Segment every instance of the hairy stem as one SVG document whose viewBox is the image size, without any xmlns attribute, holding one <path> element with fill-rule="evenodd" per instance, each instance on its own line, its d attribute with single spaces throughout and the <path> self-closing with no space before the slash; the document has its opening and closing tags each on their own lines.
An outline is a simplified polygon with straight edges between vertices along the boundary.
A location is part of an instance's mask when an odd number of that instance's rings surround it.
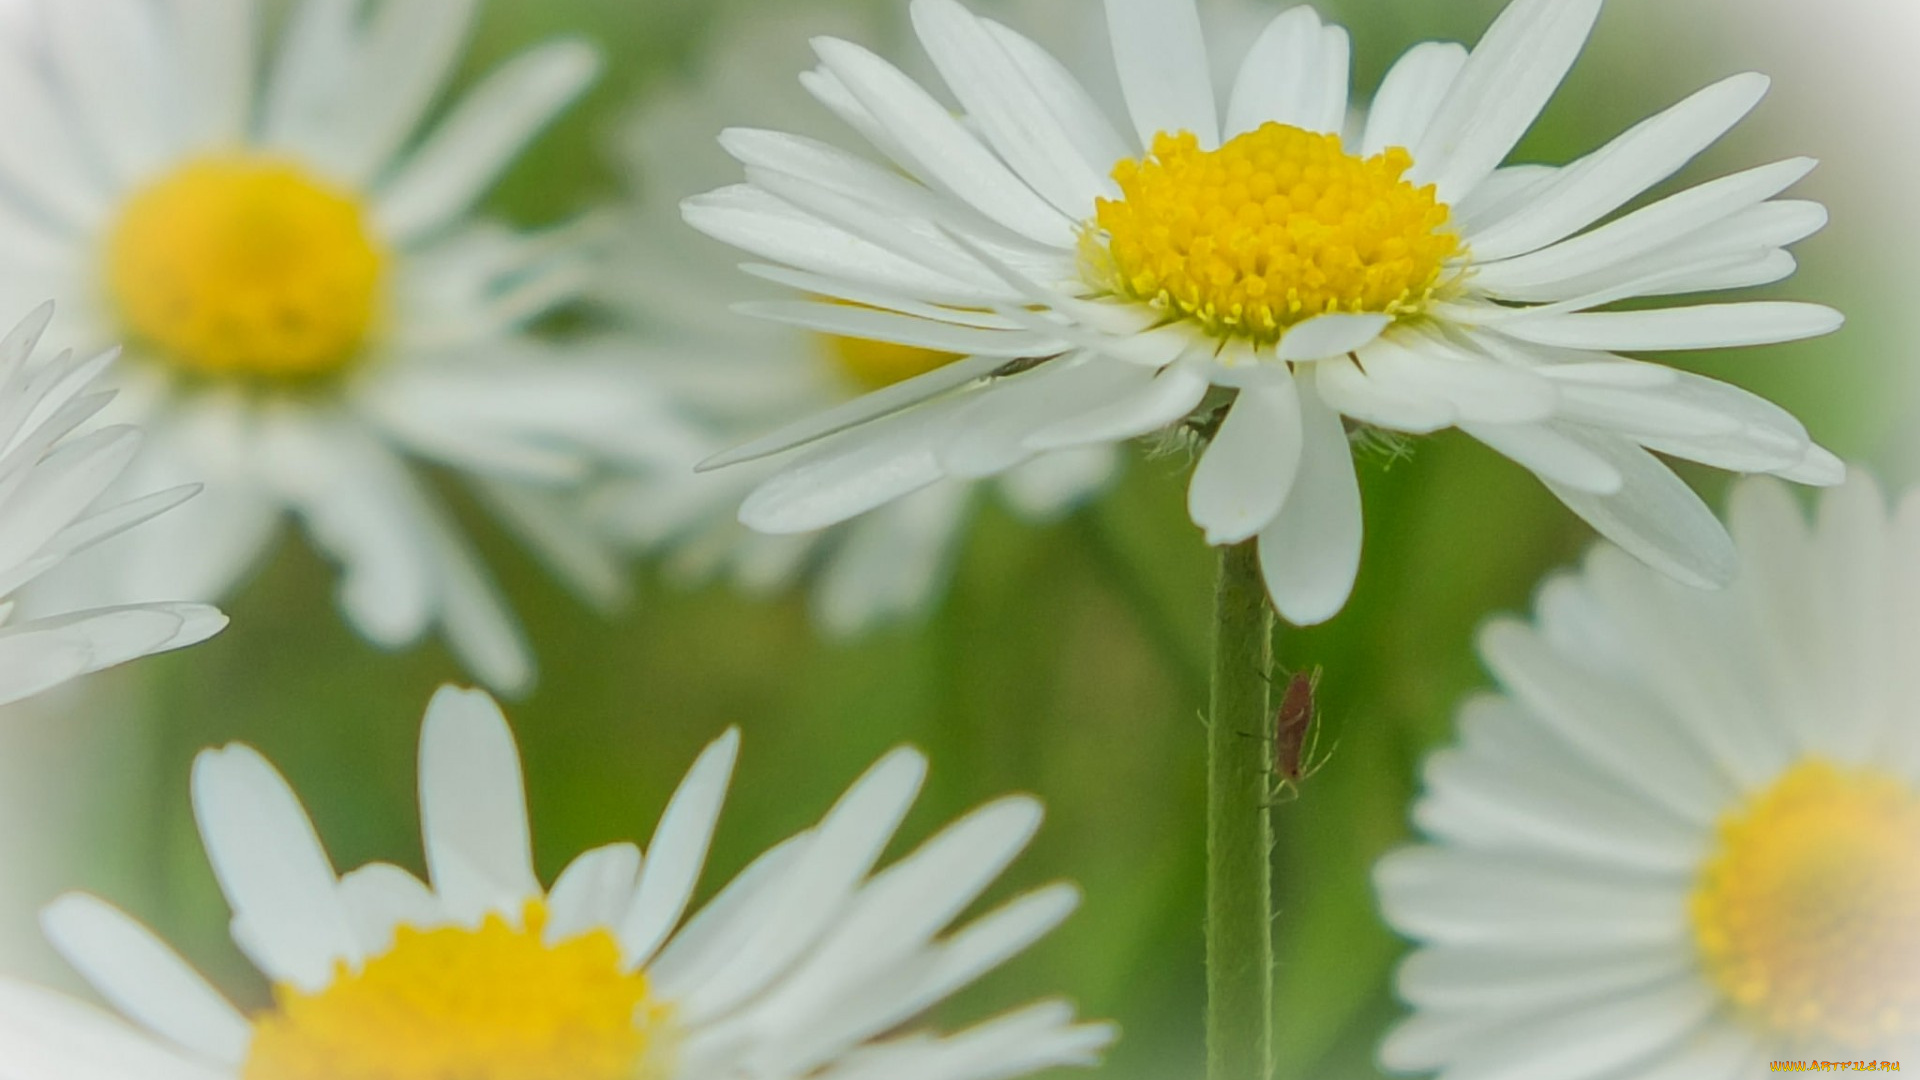
<svg viewBox="0 0 1920 1080">
<path fill-rule="evenodd" d="M 1253 540 L 1223 550 L 1216 594 L 1216 621 L 1208 735 L 1207 1020 L 1207 1080 L 1269 1080 L 1272 1056 L 1272 987 L 1271 860 L 1273 836 L 1269 812 L 1269 699 L 1273 620 Z"/>
</svg>

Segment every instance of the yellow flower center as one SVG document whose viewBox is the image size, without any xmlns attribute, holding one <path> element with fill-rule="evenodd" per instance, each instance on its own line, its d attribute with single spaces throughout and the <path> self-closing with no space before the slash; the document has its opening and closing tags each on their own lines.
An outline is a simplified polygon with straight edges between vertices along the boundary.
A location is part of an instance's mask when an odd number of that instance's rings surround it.
<svg viewBox="0 0 1920 1080">
<path fill-rule="evenodd" d="M 889 342 L 822 334 L 821 342 L 832 365 L 863 392 L 881 389 L 947 365 L 960 357 L 956 354 Z"/>
<path fill-rule="evenodd" d="M 130 335 L 184 369 L 203 375 L 296 378 L 333 373 L 355 357 L 377 320 L 385 259 L 360 201 L 285 160 L 234 154 L 194 160 L 130 197 L 110 235 L 106 253 L 107 286 Z"/>
<path fill-rule="evenodd" d="M 1773 1035 L 1860 1047 L 1892 1037 L 1920 1034 L 1920 794 L 1897 779 L 1870 769 L 1845 769 L 1819 760 L 1801 763 L 1720 826 L 1718 850 L 1703 871 L 1691 900 L 1692 923 L 1708 971 L 1724 993 Z"/>
<path fill-rule="evenodd" d="M 1343 150 L 1340 137 L 1269 122 L 1208 152 L 1188 133 L 1157 135 L 1148 158 L 1120 162 L 1113 172 L 1124 198 L 1097 200 L 1095 221 L 1082 235 L 1082 256 L 1092 281 L 1114 293 L 1199 322 L 1210 334 L 1273 343 L 1290 327 L 1315 316 L 1334 312 L 1406 315 L 1418 312 L 1439 288 L 1445 263 L 1461 251 L 1460 238 L 1448 229 L 1449 209 L 1436 200 L 1433 186 L 1417 187 L 1402 178 L 1412 159 L 1399 147 L 1364 160 Z"/>
<path fill-rule="evenodd" d="M 315 994 L 277 987 L 275 1009 L 259 1018 L 241 1080 L 635 1080 L 656 1075 L 668 1020 L 666 1007 L 650 1001 L 644 974 L 626 971 L 613 935 L 601 929 L 552 946 L 543 941 L 544 904 L 530 904 L 521 927 L 492 915 L 478 928 L 400 929 L 390 950 L 354 971 L 342 966 L 332 984 Z"/>
</svg>

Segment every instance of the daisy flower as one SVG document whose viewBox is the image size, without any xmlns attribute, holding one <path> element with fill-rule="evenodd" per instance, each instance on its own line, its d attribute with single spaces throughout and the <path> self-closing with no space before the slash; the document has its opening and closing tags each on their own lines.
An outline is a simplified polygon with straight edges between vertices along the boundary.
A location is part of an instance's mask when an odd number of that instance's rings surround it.
<svg viewBox="0 0 1920 1080">
<path fill-rule="evenodd" d="M 610 555 L 585 542 L 565 495 L 598 471 L 660 459 L 669 436 L 625 364 L 531 338 L 527 324 L 582 293 L 595 246 L 584 225 L 528 235 L 476 219 L 474 205 L 529 142 L 595 78 L 597 53 L 578 40 L 542 44 L 509 61 L 425 126 L 457 63 L 475 2 L 354 4 L 315 0 L 294 5 L 270 60 L 256 40 L 274 5 L 252 0 L 112 0 L 104 7 L 47 1 L 36 5 L 39 33 L 0 39 L 0 92 L 10 104 L 10 137 L 0 155 L 0 230 L 11 256 L 0 290 L 53 290 L 78 342 L 127 341 L 115 417 L 146 428 L 149 442 L 128 476 L 137 487 L 204 479 L 206 493 L 129 546 L 110 545 L 64 587 L 103 597 L 224 596 L 268 549 L 290 516 L 341 569 L 339 602 L 352 626 L 380 647 L 399 648 L 438 626 L 466 665 L 490 686 L 519 691 L 532 679 L 531 661 L 514 619 L 430 483 L 430 470 L 456 475 L 592 598 L 611 601 L 619 583 Z"/>
<path fill-rule="evenodd" d="M 610 486 L 603 499 L 607 523 L 616 535 L 643 549 L 666 550 L 671 570 L 693 582 L 723 574 L 748 591 L 771 594 L 810 574 L 812 612 L 822 629 L 844 636 L 923 610 L 945 589 L 954 555 L 978 504 L 989 494 L 1031 522 L 1057 518 L 1101 488 L 1115 470 L 1117 448 L 1100 444 L 1039 455 L 988 484 L 943 479 L 855 521 L 796 535 L 774 536 L 748 531 L 734 519 L 742 498 L 781 467 L 778 459 L 724 472 L 695 474 L 693 465 L 753 435 L 830 408 L 960 359 L 954 353 L 736 317 L 731 308 L 740 281 L 733 250 L 688 233 L 679 220 L 678 201 L 727 181 L 735 166 L 712 142 L 713 133 L 745 117 L 785 129 L 823 128 L 817 113 L 785 91 L 807 32 L 861 22 L 841 8 L 804 5 L 729 21 L 696 81 L 651 96 L 622 133 L 618 152 L 637 190 L 630 221 L 605 280 L 607 299 L 630 316 L 646 366 L 705 434 L 676 469 L 659 469 Z M 771 284 L 761 299 L 778 299 Z"/>
<path fill-rule="evenodd" d="M 1279 14 L 1254 41 L 1221 106 L 1193 0 L 1107 0 L 1110 37 L 1128 115 L 1113 123 L 1064 65 L 1020 33 L 947 0 L 914 0 L 912 21 L 953 105 L 866 49 L 822 38 L 805 89 L 874 147 L 886 164 L 777 130 L 728 130 L 721 141 L 746 167 L 746 182 L 688 200 L 683 214 L 697 228 L 780 265 L 759 275 L 818 297 L 752 305 L 754 313 L 814 330 L 950 352 L 967 357 L 766 436 L 709 462 L 717 466 L 818 442 L 754 491 L 740 511 L 748 525 L 775 534 L 821 528 L 948 478 L 990 477 L 1046 451 L 1111 442 L 1182 423 L 1209 439 L 1189 485 L 1188 511 L 1213 545 L 1257 540 L 1272 600 L 1295 623 L 1316 623 L 1340 610 L 1358 570 L 1362 512 L 1348 441 L 1350 424 L 1415 434 L 1455 426 L 1533 471 L 1572 509 L 1631 552 L 1689 583 L 1723 583 L 1732 573 L 1732 546 L 1706 507 L 1650 452 L 1816 483 L 1836 483 L 1843 470 L 1788 413 L 1733 387 L 1614 352 L 1732 347 L 1805 338 L 1837 329 L 1840 316 L 1820 305 L 1771 301 L 1595 311 L 1617 302 L 1763 284 L 1788 276 L 1795 260 L 1783 249 L 1825 223 L 1820 205 L 1776 197 L 1813 166 L 1798 158 L 1735 174 L 1612 216 L 1718 139 L 1760 100 L 1767 80 L 1749 73 L 1714 84 L 1568 166 L 1503 165 L 1580 52 L 1602 0 L 1514 0 L 1474 49 L 1434 42 L 1412 48 L 1391 70 L 1355 132 L 1347 128 L 1349 38 L 1304 6 Z"/>
<path fill-rule="evenodd" d="M 194 805 L 209 858 L 232 909 L 235 941 L 275 984 L 271 1007 L 242 1014 L 148 931 L 103 902 L 77 894 L 54 902 L 43 917 L 50 939 L 126 1020 L 33 986 L 0 980 L 0 1040 L 19 1075 L 86 1079 L 135 1075 L 173 1080 L 679 1080 L 869 1080 L 905 1076 L 942 1080 L 995 1080 L 1062 1064 L 1089 1064 L 1114 1035 L 1109 1025 L 1077 1024 L 1067 1003 L 1040 1002 L 952 1035 L 901 1029 L 928 1008 L 1021 951 L 1066 918 L 1079 896 L 1061 883 L 1022 896 L 943 936 L 1025 845 L 1041 822 L 1038 802 L 1018 795 L 980 807 L 878 874 L 873 869 L 915 797 L 926 768 L 917 751 L 896 749 L 863 775 L 818 824 L 766 852 L 677 931 L 702 867 L 739 746 L 735 731 L 708 746 L 668 804 L 644 858 L 635 844 L 614 844 L 583 854 L 545 891 L 533 874 L 520 759 L 504 717 L 484 693 L 444 688 L 427 709 L 420 757 L 420 799 L 429 885 L 396 866 L 375 863 L 338 878 L 287 783 L 250 748 L 204 752 L 194 768 Z"/>
<path fill-rule="evenodd" d="M 36 361 L 32 354 L 52 315 L 52 305 L 43 305 L 0 341 L 0 705 L 10 704 L 81 675 L 140 657 L 191 645 L 211 637 L 227 624 L 224 615 L 209 606 L 185 603 L 150 603 L 17 619 L 11 595 L 77 552 L 138 525 L 188 499 L 197 488 L 180 487 L 129 500 L 114 499 L 106 493 L 130 463 L 141 441 L 138 429 L 113 425 L 76 437 L 75 430 L 106 406 L 113 395 L 94 388 L 99 375 L 115 360 L 112 351 L 89 359 L 64 354 L 50 361 Z"/>
<path fill-rule="evenodd" d="M 1464 705 L 1459 745 L 1432 756 L 1414 816 L 1428 843 L 1387 856 L 1375 875 L 1387 920 L 1421 945 L 1400 971 L 1399 990 L 1416 1011 L 1386 1039 L 1385 1065 L 1458 1079 L 1743 1080 L 1763 1074 L 1772 1060 L 1895 1058 L 1920 1051 L 1920 726 L 1913 722 L 1920 620 L 1920 493 L 1909 495 L 1890 518 L 1876 485 L 1858 473 L 1822 499 L 1811 528 L 1782 485 L 1757 478 L 1736 489 L 1730 521 L 1744 569 L 1726 592 L 1687 591 L 1607 547 L 1541 590 L 1534 624 L 1503 619 L 1484 630 L 1480 651 L 1504 689 Z"/>
</svg>

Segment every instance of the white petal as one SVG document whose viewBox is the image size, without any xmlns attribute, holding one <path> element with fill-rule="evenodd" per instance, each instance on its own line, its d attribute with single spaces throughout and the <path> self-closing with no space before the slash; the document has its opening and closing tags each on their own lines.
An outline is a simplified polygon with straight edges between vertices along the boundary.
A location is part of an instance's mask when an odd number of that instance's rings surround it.
<svg viewBox="0 0 1920 1080">
<path fill-rule="evenodd" d="M 1579 441 L 1563 434 L 1550 425 L 1507 425 L 1462 423 L 1461 428 L 1469 435 L 1545 479 L 1571 489 L 1602 496 L 1617 494 L 1625 482 L 1620 472 L 1608 461 Z"/>
<path fill-rule="evenodd" d="M 1476 266 L 1476 287 L 1493 293 L 1539 286 L 1543 283 L 1575 280 L 1660 250 L 1738 215 L 1747 213 L 1804 177 L 1816 164 L 1812 159 L 1798 158 L 1765 165 L 1691 187 L 1559 244 L 1511 259 Z"/>
<path fill-rule="evenodd" d="M 1346 120 L 1350 47 L 1346 32 L 1338 26 L 1323 26 L 1316 11 L 1303 4 L 1275 17 L 1256 41 L 1242 63 L 1229 102 L 1224 137 L 1231 138 L 1271 121 L 1315 132 L 1339 134 Z"/>
<path fill-rule="evenodd" d="M 619 936 L 630 963 L 643 964 L 656 952 L 687 907 L 707 854 L 738 753 L 740 732 L 732 728 L 704 750 L 674 794 L 660 820 L 645 855 L 645 864 L 633 902 L 620 927 Z"/>
<path fill-rule="evenodd" d="M 1082 412 L 1100 412 L 1129 403 L 1153 381 L 1153 372 L 1101 356 L 1082 354 L 1055 359 L 1033 371 L 1000 381 L 989 393 L 975 394 L 969 406 L 955 413 L 952 436 L 938 448 L 937 461 L 943 472 L 958 479 L 976 479 L 997 475 L 1030 459 L 1035 451 L 1028 442 L 1032 436 Z"/>
<path fill-rule="evenodd" d="M 170 13 L 177 32 L 174 47 L 178 53 L 176 77 L 183 81 L 186 113 L 183 137 L 189 142 L 205 145 L 236 145 L 244 139 L 254 99 L 256 35 L 259 30 L 256 7 L 252 0 L 176 0 Z"/>
<path fill-rule="evenodd" d="M 815 41 L 815 50 L 826 65 L 884 128 L 906 159 L 900 164 L 931 183 L 946 190 L 1004 226 L 1034 240 L 1060 248 L 1071 248 L 1075 241 L 1075 224 L 1032 190 L 941 105 L 907 76 L 868 50 L 844 41 L 825 38 Z"/>
<path fill-rule="evenodd" d="M 1200 19 L 1194 0 L 1104 0 L 1108 27 L 1123 94 L 1141 145 L 1150 149 L 1156 134 L 1191 132 L 1203 150 L 1218 146 L 1220 131 L 1211 74 Z"/>
<path fill-rule="evenodd" d="M 1421 847 L 1392 851 L 1375 866 L 1374 879 L 1387 922 L 1406 935 L 1442 944 L 1544 947 L 1572 941 L 1615 948 L 1668 946 L 1685 947 L 1689 933 L 1685 916 L 1686 880 L 1653 884 L 1641 879 L 1619 880 L 1600 868 L 1552 863 L 1524 856 Z"/>
<path fill-rule="evenodd" d="M 1803 302 L 1765 301 L 1621 312 L 1588 312 L 1503 323 L 1497 329 L 1508 336 L 1534 343 L 1559 347 L 1605 351 L 1641 351 L 1728 348 L 1793 341 L 1832 333 L 1840 328 L 1845 318 L 1832 308 Z"/>
<path fill-rule="evenodd" d="M 1767 78 L 1750 72 L 1723 80 L 1629 130 L 1600 150 L 1565 169 L 1520 213 L 1508 218 L 1495 227 L 1465 236 L 1476 260 L 1491 262 L 1535 250 L 1567 237 L 1609 213 L 1673 173 L 1723 135 L 1751 111 L 1768 89 Z"/>
<path fill-rule="evenodd" d="M 972 484 L 938 483 L 878 509 L 845 527 L 845 535 L 819 572 L 810 601 L 815 620 L 828 634 L 848 638 L 888 620 L 909 617 L 926 609 L 947 582 L 960 536 L 960 521 L 972 505 Z"/>
<path fill-rule="evenodd" d="M 312 825 L 283 778 L 265 759 L 249 748 L 237 745 L 196 757 L 193 775 L 193 805 L 207 854 L 253 959 L 267 975 L 313 992 L 331 983 L 337 962 L 357 962 L 362 952 L 347 913 L 337 898 L 334 873 Z"/>
<path fill-rule="evenodd" d="M 1131 149 L 1090 94 L 1061 62 L 1030 39 L 992 20 L 984 20 L 989 29 L 1046 103 L 1062 129 L 1088 163 L 1098 169 L 1108 170 L 1121 159 L 1132 156 Z"/>
<path fill-rule="evenodd" d="M 642 864 L 641 849 L 630 843 L 615 843 L 591 850 L 577 857 L 558 878 L 548 898 L 549 919 L 543 937 L 549 945 L 556 945 L 577 936 L 605 928 L 618 928 L 632 906 Z"/>
<path fill-rule="evenodd" d="M 324 156 L 341 178 L 358 187 L 378 176 L 414 132 L 457 66 L 476 5 L 476 0 L 438 0 L 426 4 L 385 3 L 372 11 L 360 41 L 354 75 L 334 88 L 338 98 Z"/>
<path fill-rule="evenodd" d="M 145 928 L 113 907 L 83 894 L 67 894 L 42 912 L 42 925 L 50 942 L 101 994 L 123 1013 L 179 1046 L 214 1062 L 237 1063 L 244 1057 L 252 1032 L 244 1017 L 174 951 Z"/>
<path fill-rule="evenodd" d="M 379 955 L 392 947 L 397 929 L 403 926 L 425 930 L 445 925 L 448 920 L 443 907 L 430 889 L 410 872 L 389 863 L 369 863 L 341 877 L 338 892 L 368 955 Z"/>
<path fill-rule="evenodd" d="M 700 463 L 700 472 L 755 460 L 881 420 L 921 402 L 991 374 L 1006 362 L 996 357 L 968 357 L 873 392 L 807 418 Z"/>
<path fill-rule="evenodd" d="M 446 687 L 438 689 L 428 707 L 421 735 L 419 779 L 423 839 L 431 883 L 451 917 L 474 926 L 489 912 L 516 919 L 525 903 L 542 895 L 533 867 L 521 762 L 513 734 L 497 704 L 483 691 Z"/>
<path fill-rule="evenodd" d="M 944 403 L 945 409 L 933 407 L 889 417 L 841 435 L 801 456 L 756 488 L 740 506 L 740 521 L 757 531 L 780 534 L 808 532 L 841 522 L 943 479 L 935 448 L 943 439 L 956 404 Z"/>
<path fill-rule="evenodd" d="M 1174 363 L 1159 371 L 1137 394 L 1120 401 L 1068 417 L 1032 433 L 1025 442 L 1029 448 L 1040 450 L 1125 440 L 1157 431 L 1181 420 L 1199 405 L 1210 385 L 1202 367 L 1193 363 Z"/>
<path fill-rule="evenodd" d="M 1360 492 L 1348 440 L 1342 420 L 1311 388 L 1301 393 L 1299 407 L 1304 443 L 1295 483 L 1280 513 L 1259 535 L 1259 557 L 1268 592 L 1280 614 L 1297 626 L 1317 625 L 1333 617 L 1344 605 L 1356 579 L 1361 555 L 1363 526 Z"/>
<path fill-rule="evenodd" d="M 1506 689 L 1538 721 L 1616 782 L 1697 825 L 1706 825 L 1737 800 L 1739 793 L 1703 750 L 1672 723 L 1671 717 L 1648 701 L 1644 689 L 1591 670 L 1553 650 L 1541 635 L 1514 621 L 1503 619 L 1488 624 L 1479 636 L 1479 652 Z"/>
<path fill-rule="evenodd" d="M 1374 314 L 1351 314 L 1337 313 L 1315 316 L 1288 329 L 1275 348 L 1275 358 L 1282 361 L 1306 361 L 1332 358 L 1360 350 L 1375 341 L 1393 322 L 1390 316 Z"/>
<path fill-rule="evenodd" d="M 1241 389 L 1214 437 L 1202 455 L 1189 484 L 1187 502 L 1190 518 L 1205 531 L 1207 543 L 1217 546 L 1237 543 L 1258 533 L 1279 514 L 1293 488 L 1301 462 L 1303 439 L 1302 400 L 1294 380 L 1289 377 L 1270 384 Z"/>
<path fill-rule="evenodd" d="M 1434 183 L 1439 201 L 1454 204 L 1492 173 L 1529 129 L 1578 56 L 1601 8 L 1601 0 L 1515 0 L 1496 18 L 1453 83 L 1430 126 L 1413 153 L 1414 164 L 1409 178 L 1416 184 Z"/>
<path fill-rule="evenodd" d="M 1095 198 L 1117 196 L 1119 190 L 1109 176 L 1113 161 L 1091 163 L 1074 147 L 1072 135 L 982 19 L 978 19 L 954 0 L 917 0 L 911 7 L 913 23 L 933 62 L 971 120 L 1002 159 L 1059 211 L 1078 220 L 1091 214 Z"/>
<path fill-rule="evenodd" d="M 1424 42 L 1412 47 L 1392 65 L 1371 104 L 1362 144 L 1362 157 L 1372 157 L 1394 146 L 1411 149 L 1419 144 L 1469 56 L 1464 46 L 1447 42 Z"/>
<path fill-rule="evenodd" d="M 465 213 L 531 139 L 592 82 L 599 68 L 599 56 L 592 47 L 580 42 L 558 42 L 537 47 L 504 65 L 465 98 L 377 195 L 375 214 L 385 234 L 403 242 L 435 232 Z"/>
<path fill-rule="evenodd" d="M 42 988 L 8 979 L 0 979 L 0 1045 L 6 1046 L 8 1075 L 37 1080 L 233 1080 L 233 1066 L 211 1066 L 177 1053 L 95 1007 Z"/>
<path fill-rule="evenodd" d="M 1362 422 L 1393 430 L 1416 434 L 1428 433 L 1454 424 L 1458 419 L 1458 411 L 1444 399 L 1408 386 L 1383 384 L 1366 372 L 1356 360 L 1333 360 L 1313 365 L 1311 372 L 1318 393 L 1326 403 L 1342 414 Z"/>
<path fill-rule="evenodd" d="M 761 301 L 736 304 L 735 312 L 803 327 L 825 334 L 889 342 L 964 356 L 988 356 L 1006 359 L 1053 355 L 1067 350 L 1067 343 L 1021 330 L 995 330 L 930 320 L 914 316 L 837 304 L 802 301 Z"/>
</svg>

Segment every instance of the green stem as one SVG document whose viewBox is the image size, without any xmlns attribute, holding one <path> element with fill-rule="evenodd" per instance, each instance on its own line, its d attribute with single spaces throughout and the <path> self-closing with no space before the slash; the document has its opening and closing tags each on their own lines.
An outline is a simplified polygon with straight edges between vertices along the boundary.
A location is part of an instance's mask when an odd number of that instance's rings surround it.
<svg viewBox="0 0 1920 1080">
<path fill-rule="evenodd" d="M 1273 620 L 1253 540 L 1222 552 L 1216 597 L 1216 622 L 1208 739 L 1207 1002 L 1207 1080 L 1269 1080 L 1272 1056 L 1272 942 L 1271 859 L 1273 836 L 1268 807 L 1270 767 L 1269 700 Z"/>
</svg>

